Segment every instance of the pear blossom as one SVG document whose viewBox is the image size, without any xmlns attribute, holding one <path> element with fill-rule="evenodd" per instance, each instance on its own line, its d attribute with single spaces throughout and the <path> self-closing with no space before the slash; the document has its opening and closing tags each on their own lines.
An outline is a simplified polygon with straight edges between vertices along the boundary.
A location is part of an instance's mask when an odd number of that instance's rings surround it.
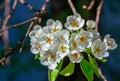
<svg viewBox="0 0 120 81">
<path fill-rule="evenodd" d="M 46 25 L 43 29 L 44 33 L 48 34 L 52 33 L 56 34 L 56 32 L 60 31 L 62 28 L 62 23 L 58 20 L 55 21 L 51 19 L 48 19 Z"/>
<path fill-rule="evenodd" d="M 74 31 L 79 29 L 82 28 L 85 22 L 85 20 L 81 18 L 80 14 L 76 13 L 76 14 L 69 16 L 68 16 L 65 24 L 65 28 L 69 30 L 74 30 Z"/>
<path fill-rule="evenodd" d="M 100 40 L 102 39 L 98 39 L 94 41 L 92 47 L 92 51 L 95 57 L 99 59 L 102 59 L 104 57 L 108 57 L 109 55 L 109 53 L 107 51 L 107 47 L 105 43 Z"/>
<path fill-rule="evenodd" d="M 96 24 L 96 22 L 92 20 L 87 20 L 86 25 L 87 25 L 87 29 L 91 29 L 95 28 Z"/>
<path fill-rule="evenodd" d="M 40 39 L 42 40 L 42 47 L 44 51 L 50 50 L 49 49 L 53 43 L 54 41 L 54 35 L 52 34 L 45 35 L 47 34 L 43 35 Z"/>
<path fill-rule="evenodd" d="M 70 31 L 69 33 L 69 31 L 64 29 L 65 30 L 60 31 L 57 33 L 56 34 L 56 40 L 58 38 L 59 41 L 65 41 L 69 42 Z"/>
<path fill-rule="evenodd" d="M 93 37 L 92 41 L 96 40 L 97 39 L 101 38 L 100 33 L 95 30 L 87 30 L 93 34 Z"/>
<path fill-rule="evenodd" d="M 81 49 L 90 47 L 92 44 L 93 34 L 90 32 L 82 30 L 83 31 L 79 31 L 81 32 L 77 34 L 75 38 L 78 48 L 80 48 Z"/>
<path fill-rule="evenodd" d="M 69 46 L 68 42 L 62 42 L 56 47 L 57 49 L 56 55 L 57 53 L 59 55 L 61 59 L 68 55 L 70 52 Z"/>
<path fill-rule="evenodd" d="M 49 50 L 48 51 L 44 51 L 40 53 L 43 55 L 40 60 L 41 64 L 46 66 L 50 69 L 52 70 L 56 68 L 58 62 L 59 64 L 60 60 L 60 57 L 55 53 Z"/>
<path fill-rule="evenodd" d="M 43 31 L 41 26 L 39 25 L 35 25 L 33 29 L 29 34 L 30 39 L 31 38 L 36 37 L 40 37 L 42 35 Z"/>
<path fill-rule="evenodd" d="M 42 46 L 42 41 L 37 39 L 38 38 L 32 38 L 31 41 L 31 52 L 34 54 L 40 53 L 40 52 L 42 49 L 41 44 Z"/>
<path fill-rule="evenodd" d="M 108 48 L 109 49 L 111 50 L 117 48 L 117 44 L 116 44 L 114 39 L 109 37 L 111 36 L 108 34 L 104 37 L 104 40 L 102 41 L 104 41 Z"/>
<path fill-rule="evenodd" d="M 82 59 L 82 55 L 81 57 L 79 50 L 71 50 L 71 52 L 68 56 L 71 62 L 75 63 L 79 63 Z"/>
</svg>

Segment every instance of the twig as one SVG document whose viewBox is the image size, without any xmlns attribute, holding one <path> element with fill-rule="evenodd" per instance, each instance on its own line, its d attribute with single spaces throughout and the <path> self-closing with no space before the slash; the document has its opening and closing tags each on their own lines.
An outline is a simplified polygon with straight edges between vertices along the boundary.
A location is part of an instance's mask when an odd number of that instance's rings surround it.
<svg viewBox="0 0 120 81">
<path fill-rule="evenodd" d="M 9 29 L 17 27 L 30 22 L 38 20 L 38 17 L 34 17 L 30 19 L 29 19 L 17 24 L 13 25 L 11 25 L 5 29 L 1 29 L 0 32 L 1 34 L 4 30 L 5 31 Z"/>
<path fill-rule="evenodd" d="M 42 17 L 39 18 L 35 16 L 35 17 L 32 18 L 25 21 L 24 22 L 13 25 L 12 25 L 5 29 L 1 29 L 0 32 L 1 34 L 2 32 L 15 27 L 25 24 L 31 22 L 31 24 L 26 34 L 25 33 L 25 37 L 24 35 L 19 42 L 15 45 L 15 47 L 8 52 L 7 55 L 6 55 L 0 60 L 0 64 L 4 64 L 7 58 L 11 55 L 12 55 L 12 53 L 15 49 L 16 51 L 16 47 L 23 44 L 30 31 L 30 30 L 35 22 L 35 21 L 40 22 L 41 18 Z M 38 13 L 38 16 L 42 16 L 45 12 L 46 7 L 48 2 L 50 1 L 48 0 L 46 0 L 46 1 L 43 5 L 41 9 L 38 11 L 41 13 Z"/>
<path fill-rule="evenodd" d="M 25 6 L 31 10 L 35 11 L 35 12 L 39 10 L 36 9 L 25 1 L 26 0 L 19 0 L 21 4 L 25 5 Z"/>
<path fill-rule="evenodd" d="M 3 28 L 3 30 L 7 28 L 6 26 L 12 15 L 12 13 L 13 13 L 18 1 L 19 0 L 15 0 L 13 4 L 12 9 L 10 13 L 11 14 L 7 14 L 10 12 L 8 11 L 9 9 L 7 8 L 11 8 L 8 6 L 10 6 L 10 2 L 11 1 L 7 0 L 5 2 L 6 5 L 5 6 L 7 10 L 6 11 L 8 12 L 5 12 L 5 17 L 6 17 L 3 23 L 2 30 Z M 8 44 L 8 31 L 5 31 L 4 33 L 3 31 L 3 35 L 4 45 L 5 43 L 4 48 L 7 48 Z M 1 34 L 2 36 L 2 33 L 0 33 Z M 6 16 L 7 15 L 7 18 Z"/>
<path fill-rule="evenodd" d="M 34 25 L 34 24 L 33 20 L 30 24 L 30 25 L 25 35 L 23 41 L 22 39 L 21 46 L 19 51 L 21 54 L 23 47 L 24 43 L 30 31 Z"/>
<path fill-rule="evenodd" d="M 102 74 L 102 72 L 100 68 L 98 68 L 99 73 L 100 75 L 103 80 L 103 81 L 107 81 L 106 77 Z"/>
<path fill-rule="evenodd" d="M 97 8 L 96 17 L 95 22 L 96 20 L 96 25 L 95 30 L 98 31 L 98 27 L 100 15 L 102 7 L 104 0 L 101 0 L 101 1 L 98 7 Z"/>
<path fill-rule="evenodd" d="M 91 1 L 89 5 L 90 6 L 83 5 L 83 9 L 85 9 L 89 11 L 92 9 L 95 3 L 95 0 L 91 0 Z"/>
<path fill-rule="evenodd" d="M 77 12 L 71 0 L 67 0 L 73 12 L 73 13 L 77 13 Z"/>
</svg>

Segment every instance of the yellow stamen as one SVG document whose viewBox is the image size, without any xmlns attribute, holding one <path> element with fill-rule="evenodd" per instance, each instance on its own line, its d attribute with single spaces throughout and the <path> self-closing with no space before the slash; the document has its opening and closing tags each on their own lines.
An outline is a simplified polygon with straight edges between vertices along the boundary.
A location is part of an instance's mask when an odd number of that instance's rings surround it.
<svg viewBox="0 0 120 81">
<path fill-rule="evenodd" d="M 63 52 L 64 52 L 66 48 L 64 45 L 60 45 L 59 50 Z"/>
<path fill-rule="evenodd" d="M 76 48 L 77 46 L 76 42 L 74 41 L 72 42 L 74 47 Z"/>
<path fill-rule="evenodd" d="M 96 48 L 95 50 L 95 54 L 96 53 L 100 54 L 102 51 L 100 48 Z"/>
<path fill-rule="evenodd" d="M 56 32 L 57 30 L 57 28 L 55 26 L 53 29 L 52 27 L 52 32 Z"/>
<path fill-rule="evenodd" d="M 51 41 L 51 38 L 48 37 L 46 40 L 46 42 L 51 43 L 52 39 Z"/>
<path fill-rule="evenodd" d="M 50 54 L 49 57 L 51 61 L 54 61 L 56 57 L 56 55 L 54 54 Z"/>
<path fill-rule="evenodd" d="M 84 36 L 80 36 L 79 39 L 80 42 L 85 42 L 86 38 Z"/>
<path fill-rule="evenodd" d="M 77 27 L 78 26 L 78 22 L 77 21 L 73 21 L 72 23 L 71 21 L 71 25 L 74 27 Z"/>
<path fill-rule="evenodd" d="M 77 53 L 73 53 L 75 54 L 72 54 L 73 59 L 74 58 L 78 58 L 78 54 Z"/>
</svg>

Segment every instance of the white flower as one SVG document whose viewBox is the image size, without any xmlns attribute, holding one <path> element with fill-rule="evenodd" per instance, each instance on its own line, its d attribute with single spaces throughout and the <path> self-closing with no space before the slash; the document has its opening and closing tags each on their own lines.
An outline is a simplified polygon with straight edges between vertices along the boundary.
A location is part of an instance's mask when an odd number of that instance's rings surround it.
<svg viewBox="0 0 120 81">
<path fill-rule="evenodd" d="M 81 51 L 85 50 L 81 48 L 78 48 L 77 43 L 75 39 L 77 35 L 77 33 L 73 33 L 72 35 L 71 33 L 70 42 L 69 46 L 70 44 L 70 49 L 74 50 L 72 49 L 79 49 L 77 50 Z"/>
<path fill-rule="evenodd" d="M 83 27 L 85 20 L 81 18 L 81 16 L 80 15 L 76 13 L 76 14 L 69 16 L 68 16 L 65 24 L 65 28 L 69 30 L 77 30 Z"/>
<path fill-rule="evenodd" d="M 78 50 L 71 50 L 71 52 L 68 56 L 71 62 L 75 63 L 79 63 L 82 59 L 82 57 L 79 52 Z"/>
<path fill-rule="evenodd" d="M 106 50 L 107 52 L 107 47 L 105 43 L 100 40 L 102 39 L 98 39 L 94 41 L 92 47 L 92 51 L 95 57 L 99 59 L 102 59 L 104 57 L 108 57 L 109 55 L 108 51 L 107 53 Z"/>
<path fill-rule="evenodd" d="M 91 29 L 95 28 L 96 24 L 96 22 L 92 20 L 87 20 L 86 24 L 88 29 Z"/>
<path fill-rule="evenodd" d="M 66 56 L 70 53 L 69 45 L 68 42 L 64 42 L 66 41 L 62 42 L 56 47 L 58 47 L 57 50 L 56 54 L 57 54 L 61 57 L 59 58 L 64 58 Z"/>
<path fill-rule="evenodd" d="M 92 41 L 93 41 L 100 38 L 100 33 L 95 30 L 87 30 L 93 34 L 93 37 Z"/>
<path fill-rule="evenodd" d="M 29 34 L 30 39 L 31 38 L 36 37 L 40 37 L 43 32 L 42 27 L 39 25 L 35 25 L 33 29 Z"/>
<path fill-rule="evenodd" d="M 60 60 L 59 56 L 55 53 L 49 50 L 47 51 L 45 51 L 41 53 L 43 55 L 40 60 L 42 65 L 44 65 L 48 67 L 48 68 L 52 70 L 56 68 L 58 62 L 59 64 Z"/>
<path fill-rule="evenodd" d="M 103 40 L 107 46 L 109 50 L 110 49 L 111 50 L 117 48 L 117 44 L 116 44 L 114 39 L 110 38 L 110 35 L 108 33 L 104 38 L 104 40 Z"/>
<path fill-rule="evenodd" d="M 42 41 L 37 39 L 38 38 L 32 38 L 31 41 L 30 45 L 31 43 L 31 52 L 34 54 L 36 54 L 40 53 L 40 52 L 42 48 L 41 45 L 42 47 Z"/>
<path fill-rule="evenodd" d="M 54 35 L 52 34 L 45 35 L 47 34 L 43 35 L 40 39 L 42 40 L 42 50 L 47 51 L 53 43 L 54 41 Z"/>
<path fill-rule="evenodd" d="M 62 23 L 58 20 L 55 21 L 51 19 L 48 19 L 46 24 L 48 25 L 43 28 L 44 33 L 48 34 L 52 33 L 56 34 L 56 32 L 60 31 L 62 28 Z"/>
<path fill-rule="evenodd" d="M 70 34 L 69 31 L 64 29 L 65 30 L 60 31 L 57 33 L 56 34 L 56 38 L 58 38 L 58 41 L 65 41 L 69 42 L 69 38 Z"/>
<path fill-rule="evenodd" d="M 90 47 L 92 44 L 92 42 L 93 34 L 90 32 L 82 30 L 83 31 L 79 31 L 81 32 L 77 34 L 75 38 L 78 48 L 80 48 L 81 49 Z"/>
</svg>

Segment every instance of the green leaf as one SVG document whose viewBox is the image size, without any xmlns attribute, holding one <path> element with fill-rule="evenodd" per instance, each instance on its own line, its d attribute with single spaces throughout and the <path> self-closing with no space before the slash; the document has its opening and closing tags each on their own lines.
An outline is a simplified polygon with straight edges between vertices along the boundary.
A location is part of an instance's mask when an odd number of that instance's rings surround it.
<svg viewBox="0 0 120 81">
<path fill-rule="evenodd" d="M 48 73 L 48 77 L 49 81 L 55 81 L 55 80 L 57 77 L 59 73 L 59 72 L 61 69 L 63 62 L 63 60 L 61 60 L 59 64 L 57 66 L 55 70 L 49 70 Z"/>
<path fill-rule="evenodd" d="M 39 53 L 35 55 L 35 59 L 37 60 L 41 58 L 40 54 Z"/>
<path fill-rule="evenodd" d="M 87 79 L 89 81 L 93 81 L 94 73 L 93 75 L 93 70 L 92 70 L 90 65 L 88 61 L 83 58 L 81 62 L 80 61 L 80 66 L 83 73 Z"/>
<path fill-rule="evenodd" d="M 96 59 L 94 59 L 89 55 L 88 54 L 89 62 L 90 64 L 92 69 L 97 76 L 100 77 L 98 69 L 98 66 L 95 60 Z"/>
<path fill-rule="evenodd" d="M 104 62 L 106 62 L 108 60 L 105 58 L 101 59 L 99 59 L 99 61 Z"/>
<path fill-rule="evenodd" d="M 60 74 L 64 76 L 69 76 L 73 74 L 75 65 L 75 64 L 71 62 L 58 74 Z"/>
</svg>

